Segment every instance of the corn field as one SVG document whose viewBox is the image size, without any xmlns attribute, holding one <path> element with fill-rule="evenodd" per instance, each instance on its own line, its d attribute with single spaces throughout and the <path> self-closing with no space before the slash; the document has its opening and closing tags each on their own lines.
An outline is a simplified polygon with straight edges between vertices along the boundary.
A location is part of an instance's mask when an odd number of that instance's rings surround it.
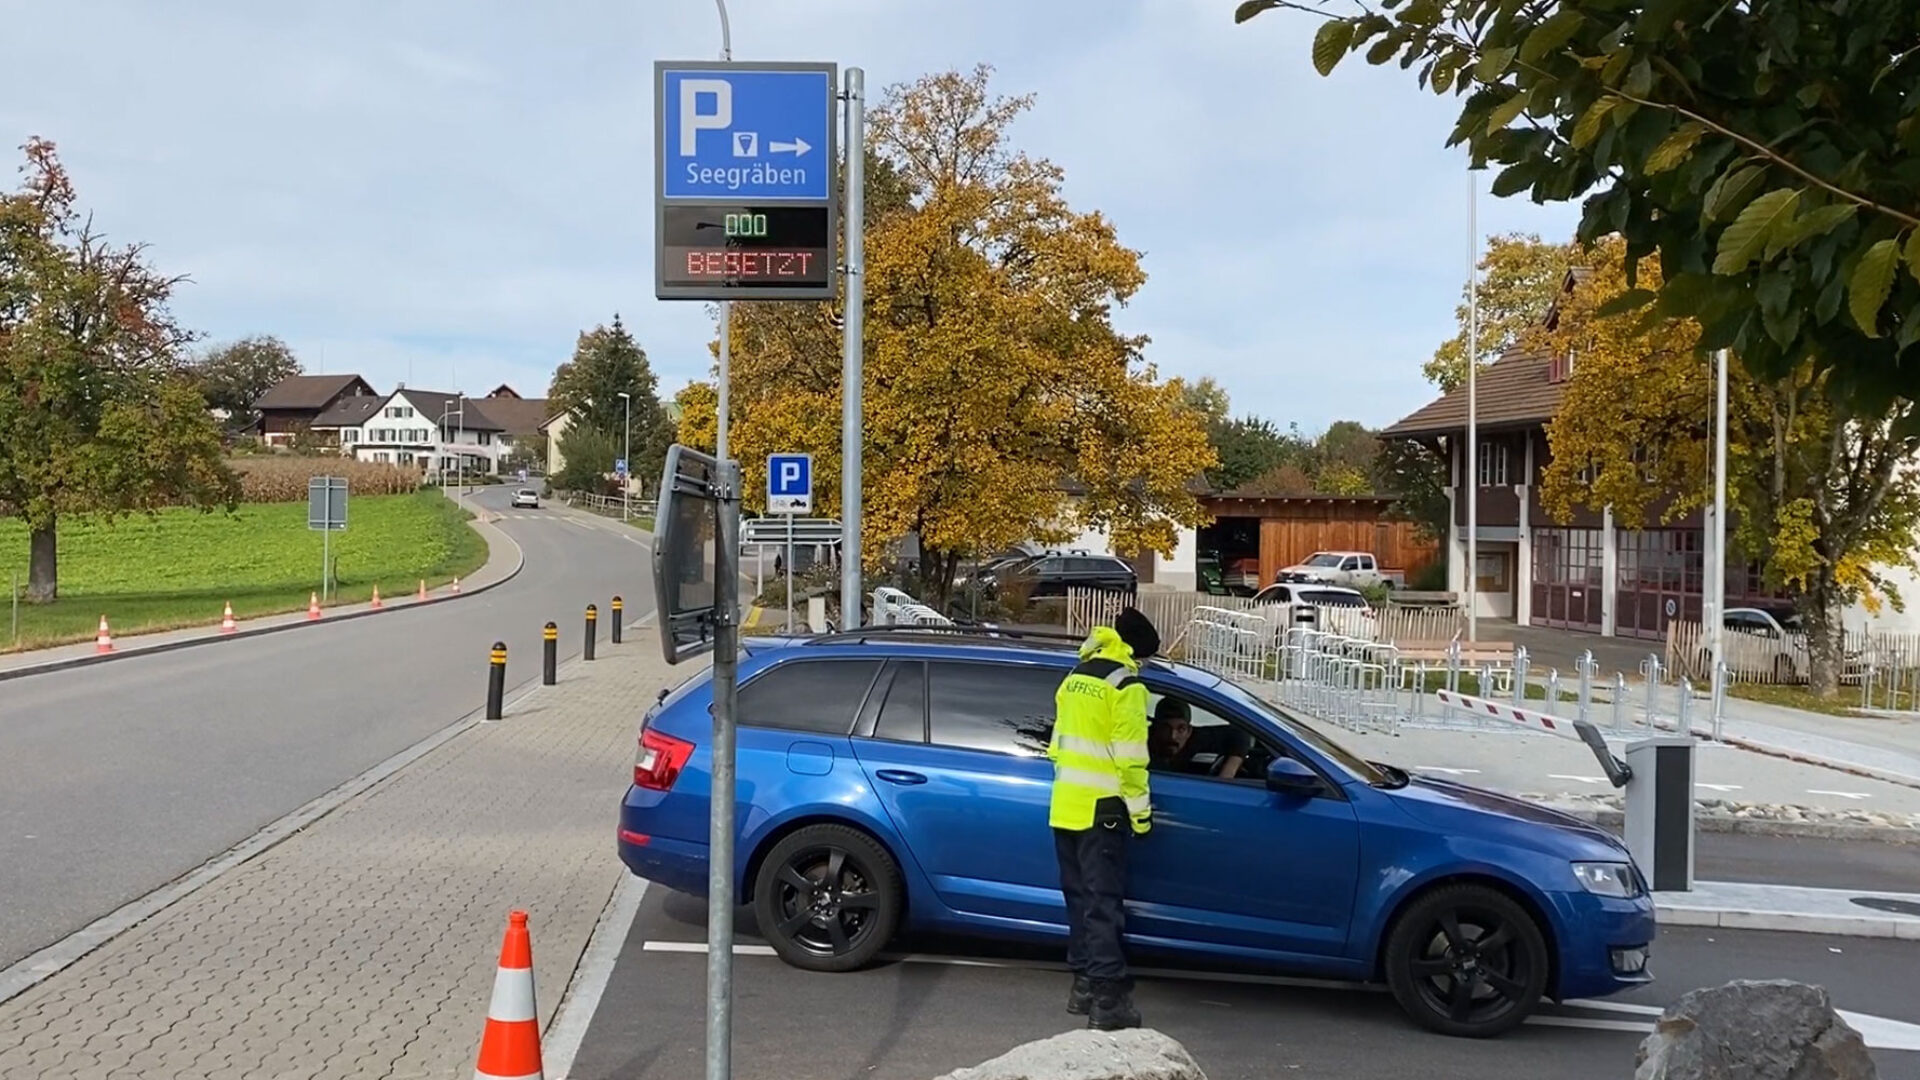
<svg viewBox="0 0 1920 1080">
<path fill-rule="evenodd" d="M 422 477 L 419 470 L 381 463 L 362 462 L 340 457 L 284 457 L 231 458 L 228 463 L 240 477 L 243 503 L 277 503 L 306 501 L 308 494 L 308 480 L 321 476 L 342 476 L 347 479 L 350 495 L 357 496 L 406 494 L 421 489 Z"/>
</svg>

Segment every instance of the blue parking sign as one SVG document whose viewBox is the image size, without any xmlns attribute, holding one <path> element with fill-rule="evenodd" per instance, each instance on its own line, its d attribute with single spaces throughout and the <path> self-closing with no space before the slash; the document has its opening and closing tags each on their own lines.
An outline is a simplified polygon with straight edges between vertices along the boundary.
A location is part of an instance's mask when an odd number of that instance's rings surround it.
<svg viewBox="0 0 1920 1080">
<path fill-rule="evenodd" d="M 812 505 L 811 455 L 804 453 L 776 453 L 769 455 L 767 474 L 767 509 L 769 513 L 803 515 L 811 513 Z"/>
</svg>

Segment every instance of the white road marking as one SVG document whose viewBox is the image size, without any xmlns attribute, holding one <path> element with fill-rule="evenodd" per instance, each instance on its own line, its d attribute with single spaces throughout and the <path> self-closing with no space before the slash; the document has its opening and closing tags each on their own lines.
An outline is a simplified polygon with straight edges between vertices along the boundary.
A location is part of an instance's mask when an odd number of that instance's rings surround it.
<svg viewBox="0 0 1920 1080">
<path fill-rule="evenodd" d="M 1549 778 L 1553 779 L 1582 782 L 1592 784 L 1603 784 L 1609 782 L 1603 777 L 1561 774 L 1548 774 Z"/>
<path fill-rule="evenodd" d="M 1741 790 L 1741 785 L 1736 785 L 1716 784 L 1696 781 L 1695 786 L 1701 788 L 1722 792 Z"/>
<path fill-rule="evenodd" d="M 586 950 L 565 989 L 560 1007 L 542 1040 L 544 1064 L 555 1080 L 564 1080 L 594 1016 L 649 884 L 648 880 L 624 873 L 590 936 Z"/>
<path fill-rule="evenodd" d="M 1644 1033 L 1653 1031 L 1655 1026 L 1652 1022 L 1596 1019 L 1555 1015 L 1536 1015 L 1527 1017 L 1526 1023 L 1535 1025 L 1621 1032 Z"/>
<path fill-rule="evenodd" d="M 1868 799 L 1872 796 L 1866 793 L 1848 792 L 1817 789 L 1807 789 L 1808 794 L 1833 796 L 1856 800 Z"/>
<path fill-rule="evenodd" d="M 1466 775 L 1479 774 L 1482 770 L 1433 766 L 1416 766 L 1413 771 L 1418 772 L 1443 773 L 1454 775 Z"/>
<path fill-rule="evenodd" d="M 1264 985 L 1370 993 L 1386 993 L 1384 986 L 1323 980 L 1232 973 L 1135 968 L 1137 975 L 1193 981 Z M 1842 1010 L 1835 1010 L 1860 1033 L 1870 1049 L 1920 1051 L 1920 1024 Z M 921 954 L 890 954 L 888 959 L 950 966 L 1065 971 L 1065 964 L 1044 961 L 992 960 Z M 1558 1015 L 1535 1014 L 1525 1022 L 1546 1026 L 1638 1033 L 1653 1031 L 1653 1021 L 1610 1020 Z M 1653 1018 L 1666 1011 L 1661 1007 L 1594 999 L 1576 999 L 1565 1002 L 1564 1007 Z M 708 948 L 705 942 L 648 940 L 642 945 L 645 952 L 705 955 Z M 769 945 L 735 944 L 735 956 L 777 956 Z"/>
</svg>

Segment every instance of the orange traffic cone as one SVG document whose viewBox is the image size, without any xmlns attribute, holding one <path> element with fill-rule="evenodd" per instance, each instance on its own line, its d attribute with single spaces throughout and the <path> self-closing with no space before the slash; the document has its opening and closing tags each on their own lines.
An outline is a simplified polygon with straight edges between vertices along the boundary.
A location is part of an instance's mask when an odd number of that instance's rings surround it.
<svg viewBox="0 0 1920 1080">
<path fill-rule="evenodd" d="M 96 652 L 102 654 L 111 653 L 114 649 L 107 617 L 103 614 L 100 619 L 96 640 Z"/>
<path fill-rule="evenodd" d="M 310 602 L 307 611 L 307 620 L 317 620 L 321 618 L 321 612 L 316 592 L 310 592 Z"/>
<path fill-rule="evenodd" d="M 377 584 L 373 587 L 370 605 L 371 607 L 377 609 L 383 606 Z"/>
<path fill-rule="evenodd" d="M 232 634 L 238 631 L 231 605 L 229 600 L 225 605 L 220 630 L 222 634 Z"/>
<path fill-rule="evenodd" d="M 418 589 L 417 599 L 422 600 L 427 600 L 427 590 L 424 579 L 420 579 Z"/>
<path fill-rule="evenodd" d="M 458 576 L 453 576 L 451 587 L 451 592 L 455 594 L 460 594 L 460 584 Z"/>
<path fill-rule="evenodd" d="M 475 1072 L 475 1080 L 544 1080 L 527 914 L 517 910 L 510 913 Z"/>
</svg>

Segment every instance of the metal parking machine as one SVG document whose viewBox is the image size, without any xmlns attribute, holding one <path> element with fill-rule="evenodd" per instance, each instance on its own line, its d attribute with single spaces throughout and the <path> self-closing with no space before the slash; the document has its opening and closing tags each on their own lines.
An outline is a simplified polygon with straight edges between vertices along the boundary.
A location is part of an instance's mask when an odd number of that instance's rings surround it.
<svg viewBox="0 0 1920 1080">
<path fill-rule="evenodd" d="M 1695 740 L 1689 735 L 1653 736 L 1628 743 L 1625 762 L 1615 756 L 1597 727 L 1588 720 L 1558 717 L 1504 702 L 1442 690 L 1437 693 L 1442 705 L 1582 742 L 1591 750 L 1611 784 L 1624 792 L 1625 840 L 1634 860 L 1653 891 L 1690 891 L 1695 875 L 1696 824 L 1693 801 Z"/>
</svg>

